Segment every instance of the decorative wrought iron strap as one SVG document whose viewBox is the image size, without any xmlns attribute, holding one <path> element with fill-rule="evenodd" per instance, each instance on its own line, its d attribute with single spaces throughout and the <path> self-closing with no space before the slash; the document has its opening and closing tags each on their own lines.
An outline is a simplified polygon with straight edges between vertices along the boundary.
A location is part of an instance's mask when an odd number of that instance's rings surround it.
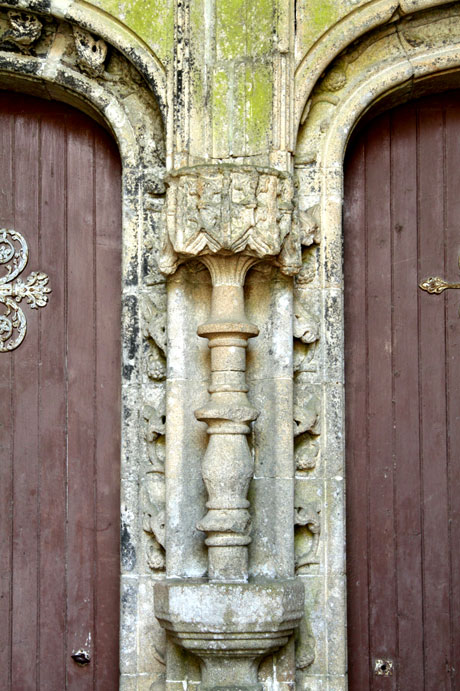
<svg viewBox="0 0 460 691">
<path fill-rule="evenodd" d="M 445 289 L 460 289 L 460 283 L 449 283 L 445 281 L 439 277 L 429 277 L 419 284 L 419 287 L 424 290 L 431 294 L 438 294 L 442 293 Z"/>
<path fill-rule="evenodd" d="M 9 352 L 18 347 L 24 339 L 27 328 L 27 320 L 19 304 L 24 298 L 33 310 L 44 306 L 48 303 L 48 295 L 51 291 L 47 284 L 49 280 L 48 275 L 42 272 L 32 272 L 25 281 L 17 277 L 24 269 L 28 260 L 28 248 L 26 240 L 20 233 L 12 229 L 0 229 L 0 268 L 4 273 L 0 277 L 0 304 L 4 309 L 4 313 L 0 315 L 0 352 Z"/>
</svg>

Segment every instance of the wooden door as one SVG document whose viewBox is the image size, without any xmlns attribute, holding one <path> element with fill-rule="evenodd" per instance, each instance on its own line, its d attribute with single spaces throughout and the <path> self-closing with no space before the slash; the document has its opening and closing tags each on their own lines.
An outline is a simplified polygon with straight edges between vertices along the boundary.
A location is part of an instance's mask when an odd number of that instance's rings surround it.
<svg viewBox="0 0 460 691">
<path fill-rule="evenodd" d="M 347 157 L 344 228 L 345 254 L 347 497 L 347 544 L 349 673 L 350 690 L 452 691 L 460 687 L 460 291 L 451 288 L 438 296 L 421 290 L 417 284 L 432 275 L 454 282 L 460 281 L 460 92 L 451 93 L 409 103 L 375 119 L 354 141 Z"/>
<path fill-rule="evenodd" d="M 49 304 L 35 311 L 22 304 L 27 320 L 27 333 L 20 347 L 0 355 L 0 689 L 61 691 L 65 689 L 111 691 L 118 688 L 119 556 L 120 367 L 121 218 L 120 163 L 116 147 L 108 134 L 88 117 L 65 105 L 0 91 L 0 228 L 15 229 L 25 238 L 29 249 L 29 262 L 21 277 L 25 279 L 32 270 L 49 274 Z M 70 657 L 82 649 L 92 660 L 81 666 Z"/>
</svg>

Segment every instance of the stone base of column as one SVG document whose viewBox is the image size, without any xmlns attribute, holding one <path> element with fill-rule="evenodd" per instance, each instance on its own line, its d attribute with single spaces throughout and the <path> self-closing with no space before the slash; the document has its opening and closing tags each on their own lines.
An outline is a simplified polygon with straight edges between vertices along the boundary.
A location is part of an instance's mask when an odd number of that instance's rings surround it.
<svg viewBox="0 0 460 691">
<path fill-rule="evenodd" d="M 304 591 L 303 584 L 295 579 L 261 582 L 233 583 L 171 579 L 155 584 L 155 615 L 175 643 L 197 655 L 201 664 L 203 690 L 258 691 L 262 688 L 257 679 L 258 666 L 262 658 L 285 645 L 303 615 Z"/>
</svg>

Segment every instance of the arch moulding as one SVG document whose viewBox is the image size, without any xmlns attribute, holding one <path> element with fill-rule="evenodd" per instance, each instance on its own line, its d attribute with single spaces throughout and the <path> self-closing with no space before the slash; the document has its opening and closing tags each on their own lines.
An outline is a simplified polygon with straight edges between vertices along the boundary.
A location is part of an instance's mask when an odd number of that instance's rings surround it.
<svg viewBox="0 0 460 691">
<path fill-rule="evenodd" d="M 122 275 L 121 298 L 122 379 L 121 526 L 121 564 L 120 689 L 131 687 L 136 676 L 149 684 L 161 681 L 164 670 L 164 634 L 153 616 L 153 580 L 162 578 L 165 560 L 162 512 L 164 508 L 164 407 L 166 366 L 166 296 L 165 279 L 159 272 L 156 260 L 160 247 L 161 215 L 164 201 L 165 145 L 165 74 L 161 63 L 138 38 L 118 22 L 83 2 L 0 2 L 0 88 L 23 92 L 46 99 L 64 101 L 88 114 L 113 134 L 118 145 L 122 162 Z"/>
<path fill-rule="evenodd" d="M 296 492 L 310 500 L 322 496 L 322 544 L 319 563 L 302 574 L 305 583 L 307 604 L 315 646 L 314 661 L 297 673 L 300 687 L 345 689 L 347 684 L 346 635 L 345 490 L 345 424 L 342 237 L 343 161 L 348 141 L 357 123 L 367 116 L 428 93 L 460 87 L 460 4 L 451 4 L 402 16 L 393 14 L 390 21 L 349 44 L 329 65 L 311 91 L 306 105 L 302 104 L 304 122 L 299 129 L 295 161 L 295 172 L 299 217 L 314 218 L 321 244 L 304 249 L 303 267 L 295 282 L 295 295 L 320 315 L 320 337 L 313 357 L 296 368 L 294 384 L 297 399 L 316 393 L 320 396 L 321 422 L 320 448 L 315 466 L 307 469 L 297 466 Z"/>
</svg>

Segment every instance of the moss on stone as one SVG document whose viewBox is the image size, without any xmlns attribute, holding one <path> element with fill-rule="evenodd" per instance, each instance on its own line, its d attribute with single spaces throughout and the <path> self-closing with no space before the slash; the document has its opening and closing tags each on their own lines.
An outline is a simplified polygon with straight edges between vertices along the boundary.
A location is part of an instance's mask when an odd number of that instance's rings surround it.
<svg viewBox="0 0 460 691">
<path fill-rule="evenodd" d="M 121 21 L 145 41 L 163 63 L 167 62 L 172 58 L 174 31 L 174 8 L 172 0 L 92 0 L 92 4 L 104 10 Z"/>
<path fill-rule="evenodd" d="M 273 71 L 271 65 L 261 64 L 255 69 L 248 69 L 248 76 L 249 78 L 246 83 L 246 128 L 248 153 L 257 153 L 267 145 L 269 137 L 271 120 L 272 106 L 272 79 Z"/>
<path fill-rule="evenodd" d="M 323 30 L 326 29 L 335 22 L 337 11 L 336 5 L 333 0 L 317 0 L 311 4 L 311 17 L 312 23 L 315 29 Z"/>
<path fill-rule="evenodd" d="M 213 155 L 220 157 L 228 156 L 229 132 L 228 101 L 229 101 L 229 73 L 225 70 L 220 70 L 215 72 L 213 80 L 212 103 L 213 143 Z"/>
<path fill-rule="evenodd" d="M 216 0 L 216 43 L 218 59 L 234 59 L 246 56 L 256 56 L 270 52 L 273 32 L 274 10 L 272 0 Z"/>
</svg>

